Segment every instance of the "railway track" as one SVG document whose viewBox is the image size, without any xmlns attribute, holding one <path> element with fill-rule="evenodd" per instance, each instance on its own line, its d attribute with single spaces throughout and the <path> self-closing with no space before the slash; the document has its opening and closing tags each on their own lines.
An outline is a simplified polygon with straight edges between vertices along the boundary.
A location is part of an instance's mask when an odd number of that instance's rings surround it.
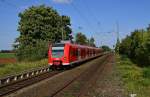
<svg viewBox="0 0 150 97">
<path fill-rule="evenodd" d="M 95 73 L 99 68 L 99 67 L 101 68 L 100 69 L 101 73 L 104 69 L 105 67 L 105 65 L 109 59 L 111 57 L 108 55 L 106 55 L 107 57 L 103 59 L 102 60 L 100 64 L 103 66 L 100 66 L 102 67 L 98 66 L 96 66 L 92 68 L 93 69 L 89 68 L 84 71 L 79 75 L 72 79 L 73 80 L 68 81 L 68 83 L 67 83 L 62 87 L 58 89 L 52 94 L 48 97 L 59 97 L 61 95 L 62 97 L 61 92 L 62 92 L 66 89 L 72 84 L 76 81 L 81 79 L 79 78 L 85 76 L 86 72 L 88 76 L 89 71 L 91 73 L 93 73 L 89 75 L 94 75 Z M 81 97 L 82 93 L 83 94 L 86 87 L 85 85 L 87 81 L 87 84 L 90 79 L 86 79 L 85 77 L 84 81 L 82 80 L 80 80 L 84 83 L 82 83 L 83 85 L 80 91 L 74 95 L 72 96 L 77 97 Z"/>
<path fill-rule="evenodd" d="M 18 77 L 20 78 L 21 75 L 16 76 L 11 77 L 13 76 L 7 78 L 0 87 L 0 97 L 5 96 L 3 95 L 7 95 L 16 91 L 20 89 L 28 86 L 43 80 L 47 78 L 49 78 L 57 74 L 63 72 L 61 71 L 49 71 L 46 67 L 46 71 L 45 68 L 43 72 L 40 72 L 38 69 L 39 73 L 39 75 L 37 72 L 33 71 L 34 73 L 34 74 L 30 72 L 23 74 L 22 75 L 29 75 L 28 76 L 28 77 L 26 76 L 25 78 L 19 79 L 15 81 L 10 82 L 12 81 L 9 80 L 12 80 L 17 79 L 16 77 L 20 76 Z M 8 80 L 10 81 L 9 83 Z M 43 70 L 42 68 L 41 70 Z M 5 81 L 5 85 L 4 83 Z M 12 78 L 14 79 L 11 79 Z M 2 82 L 2 79 L 1 80 Z"/>
<path fill-rule="evenodd" d="M 64 71 L 51 71 L 48 66 L 46 67 L 44 67 L 37 69 L 25 72 L 20 74 L 8 76 L 4 78 L 1 78 L 0 81 L 0 97 L 8 95 L 13 93 L 18 90 L 28 86 L 36 83 L 48 78 L 52 77 L 57 74 L 62 72 Z M 60 92 L 62 91 L 72 83 L 85 73 L 87 71 L 83 71 L 83 73 L 82 73 L 78 76 L 73 79 L 66 84 L 65 85 L 65 86 L 60 89 L 59 89 L 49 97 L 54 97 L 56 95 Z M 103 53 L 105 54 L 101 54 L 100 56 L 106 55 L 108 53 Z"/>
</svg>

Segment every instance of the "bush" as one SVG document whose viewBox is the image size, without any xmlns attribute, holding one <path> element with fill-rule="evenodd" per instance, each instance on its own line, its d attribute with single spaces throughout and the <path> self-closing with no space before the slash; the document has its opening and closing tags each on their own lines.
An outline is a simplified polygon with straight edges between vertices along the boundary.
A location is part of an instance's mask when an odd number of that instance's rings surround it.
<svg viewBox="0 0 150 97">
<path fill-rule="evenodd" d="M 37 41 L 34 45 L 29 45 L 22 47 L 20 47 L 17 49 L 16 56 L 19 61 L 33 61 L 45 58 L 47 57 L 48 47 L 48 42 L 44 41 L 39 41 L 41 40 Z"/>
<path fill-rule="evenodd" d="M 137 94 L 137 97 L 150 97 L 150 91 L 149 93 L 150 87 L 150 67 L 146 67 L 142 68 L 138 66 L 137 66 L 131 61 L 129 60 L 131 59 L 126 58 L 123 56 L 122 55 L 120 59 L 118 56 L 117 61 L 118 61 L 116 67 L 117 65 L 117 71 L 118 69 L 120 76 L 121 74 L 121 78 L 123 81 L 124 86 L 126 93 L 127 91 L 127 95 L 130 95 L 132 93 Z"/>
<path fill-rule="evenodd" d="M 148 78 L 150 79 L 150 67 L 148 68 L 144 68 L 143 71 L 143 77 Z"/>
<path fill-rule="evenodd" d="M 110 50 L 109 46 L 104 45 L 100 47 L 105 51 L 111 51 L 111 48 Z"/>
<path fill-rule="evenodd" d="M 140 66 L 142 67 L 146 66 L 150 66 L 150 24 L 148 28 L 146 29 L 148 30 L 136 30 L 133 32 L 132 32 L 130 36 L 128 36 L 124 39 L 123 39 L 119 45 L 119 53 L 122 54 L 123 54 L 129 57 L 132 61 L 136 63 Z"/>
</svg>

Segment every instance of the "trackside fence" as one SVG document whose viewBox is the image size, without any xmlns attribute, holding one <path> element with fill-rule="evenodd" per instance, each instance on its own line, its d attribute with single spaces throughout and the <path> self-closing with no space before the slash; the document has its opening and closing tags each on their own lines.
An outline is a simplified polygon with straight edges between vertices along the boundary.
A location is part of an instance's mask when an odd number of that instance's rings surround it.
<svg viewBox="0 0 150 97">
<path fill-rule="evenodd" d="M 31 78 L 35 76 L 42 75 L 40 74 L 46 73 L 50 71 L 49 66 L 44 66 L 46 67 L 42 67 L 35 69 L 33 69 L 29 71 L 25 71 L 21 73 L 13 75 L 8 76 L 1 78 L 0 79 L 0 88 L 11 84 L 14 83 L 18 82 L 19 81 Z"/>
</svg>

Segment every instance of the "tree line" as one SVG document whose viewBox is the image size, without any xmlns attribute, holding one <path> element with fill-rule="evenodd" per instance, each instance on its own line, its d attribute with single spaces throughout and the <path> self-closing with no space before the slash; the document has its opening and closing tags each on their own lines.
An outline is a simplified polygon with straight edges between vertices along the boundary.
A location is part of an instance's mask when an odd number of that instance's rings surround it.
<svg viewBox="0 0 150 97">
<path fill-rule="evenodd" d="M 85 37 L 87 36 L 82 33 L 80 32 L 76 34 L 75 39 L 75 43 L 82 45 L 86 45 L 96 47 L 95 43 L 95 39 L 92 37 L 88 39 L 89 38 Z"/>
<path fill-rule="evenodd" d="M 14 49 L 16 52 L 16 56 L 19 61 L 23 61 L 21 60 L 27 61 L 31 61 L 40 59 L 48 57 L 47 56 L 48 49 L 49 44 L 59 42 L 62 40 L 72 40 L 73 38 L 71 34 L 72 32 L 71 25 L 71 21 L 69 16 L 61 15 L 55 10 L 51 7 L 43 5 L 39 5 L 41 6 L 32 6 L 27 9 L 26 9 L 18 15 L 20 19 L 19 23 L 18 24 L 18 29 L 17 29 L 20 34 L 21 35 L 17 38 L 16 39 L 14 45 Z M 75 42 L 82 45 L 84 44 L 85 45 L 95 46 L 94 42 L 94 38 L 92 38 L 88 39 L 84 34 L 80 33 L 78 33 L 75 38 L 76 38 Z"/>
<path fill-rule="evenodd" d="M 133 61 L 137 63 L 139 64 L 137 65 L 144 66 L 150 66 L 150 24 L 146 29 L 142 29 L 133 31 L 131 34 L 131 35 L 126 36 L 126 38 L 125 38 L 121 41 L 122 42 L 117 44 L 119 47 L 119 53 L 122 54 L 123 54 L 127 56 Z M 117 50 L 117 47 L 116 48 Z"/>
<path fill-rule="evenodd" d="M 16 51 L 12 50 L 0 50 L 0 53 L 14 53 Z"/>
</svg>

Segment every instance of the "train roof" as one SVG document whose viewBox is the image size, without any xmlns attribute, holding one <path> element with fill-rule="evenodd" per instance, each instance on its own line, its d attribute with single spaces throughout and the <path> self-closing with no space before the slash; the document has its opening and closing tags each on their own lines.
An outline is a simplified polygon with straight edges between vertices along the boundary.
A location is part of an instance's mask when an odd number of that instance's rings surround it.
<svg viewBox="0 0 150 97">
<path fill-rule="evenodd" d="M 98 49 L 100 48 L 94 47 L 83 45 L 71 43 L 70 43 L 56 43 L 52 45 L 55 47 L 64 47 L 65 45 L 66 44 L 73 46 L 76 46 L 82 48 L 89 48 L 94 49 Z"/>
<path fill-rule="evenodd" d="M 52 46 L 57 47 L 64 47 L 65 45 L 65 43 L 54 43 L 56 44 L 52 44 Z"/>
<path fill-rule="evenodd" d="M 90 46 L 77 44 L 71 44 L 69 45 L 77 46 L 83 48 L 89 48 L 94 49 L 98 49 L 100 48 Z"/>
</svg>

